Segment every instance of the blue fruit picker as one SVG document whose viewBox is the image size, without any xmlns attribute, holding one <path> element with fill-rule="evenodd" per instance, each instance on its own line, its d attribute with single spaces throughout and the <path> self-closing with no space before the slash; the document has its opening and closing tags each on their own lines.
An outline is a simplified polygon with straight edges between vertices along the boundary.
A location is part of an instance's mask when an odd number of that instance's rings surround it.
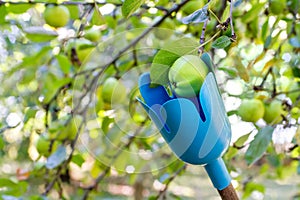
<svg viewBox="0 0 300 200">
<path fill-rule="evenodd" d="M 187 163 L 197 165 L 203 165 L 211 180 L 214 186 L 218 191 L 222 199 L 227 200 L 234 200 L 238 199 L 236 192 L 231 183 L 231 179 L 223 160 L 222 157 L 229 145 L 231 137 L 231 130 L 222 99 L 220 95 L 212 68 L 212 63 L 209 55 L 205 53 L 200 57 L 211 70 L 206 77 L 200 91 L 199 96 L 191 98 L 182 98 L 175 95 L 169 95 L 164 86 L 151 87 L 150 73 L 145 73 L 140 76 L 139 83 L 139 89 L 143 100 L 138 99 L 148 114 L 151 119 L 159 130 L 164 139 L 178 158 Z"/>
</svg>

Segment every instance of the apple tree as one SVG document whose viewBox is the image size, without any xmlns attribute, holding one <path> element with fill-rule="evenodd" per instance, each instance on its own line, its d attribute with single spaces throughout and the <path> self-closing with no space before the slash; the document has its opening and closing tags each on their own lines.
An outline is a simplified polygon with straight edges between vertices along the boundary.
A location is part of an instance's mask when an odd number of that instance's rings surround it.
<svg viewBox="0 0 300 200">
<path fill-rule="evenodd" d="M 138 88 L 138 77 L 145 72 L 149 72 L 153 86 L 164 85 L 171 94 L 170 79 L 177 79 L 168 73 L 177 59 L 202 55 L 206 51 L 212 59 L 212 65 L 232 128 L 232 137 L 230 147 L 223 157 L 233 178 L 233 184 L 241 199 L 259 199 L 264 198 L 299 199 L 300 151 L 300 4 L 298 0 L 210 0 L 103 0 L 99 1 L 31 0 L 0 0 L 0 78 L 1 82 L 0 115 L 0 199 L 192 199 L 210 198 L 219 195 L 213 190 L 205 190 L 212 185 L 205 177 L 199 177 L 201 167 L 186 164 L 176 158 L 163 140 L 136 98 L 140 96 Z M 284 192 L 283 186 L 274 182 L 284 180 L 289 190 Z M 275 194 L 271 192 L 270 187 L 277 187 Z M 198 72 L 191 72 L 187 77 Z M 196 88 L 198 83 L 192 83 Z"/>
</svg>

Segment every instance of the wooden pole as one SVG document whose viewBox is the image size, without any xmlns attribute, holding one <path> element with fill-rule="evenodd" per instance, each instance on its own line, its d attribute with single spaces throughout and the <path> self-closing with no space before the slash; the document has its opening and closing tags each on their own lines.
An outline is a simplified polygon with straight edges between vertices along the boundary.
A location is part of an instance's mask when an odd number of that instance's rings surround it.
<svg viewBox="0 0 300 200">
<path fill-rule="evenodd" d="M 218 190 L 219 194 L 220 195 L 222 200 L 239 200 L 239 198 L 234 188 L 231 183 L 230 183 L 228 187 L 227 187 L 222 190 Z"/>
</svg>

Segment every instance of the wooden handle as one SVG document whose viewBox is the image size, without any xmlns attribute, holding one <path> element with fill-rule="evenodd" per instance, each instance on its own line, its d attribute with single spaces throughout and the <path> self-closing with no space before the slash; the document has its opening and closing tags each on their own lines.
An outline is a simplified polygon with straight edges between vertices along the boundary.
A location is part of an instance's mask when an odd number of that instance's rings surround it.
<svg viewBox="0 0 300 200">
<path fill-rule="evenodd" d="M 222 190 L 218 190 L 219 193 L 222 199 L 223 200 L 239 200 L 239 198 L 235 190 L 232 185 L 231 183 L 229 186 Z"/>
</svg>

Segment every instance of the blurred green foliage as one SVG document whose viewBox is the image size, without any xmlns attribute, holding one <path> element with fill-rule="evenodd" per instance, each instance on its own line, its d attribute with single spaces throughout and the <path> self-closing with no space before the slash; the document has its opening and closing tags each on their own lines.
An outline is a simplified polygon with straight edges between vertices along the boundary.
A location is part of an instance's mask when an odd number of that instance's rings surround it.
<svg viewBox="0 0 300 200">
<path fill-rule="evenodd" d="M 168 55 L 168 51 L 158 51 L 170 48 L 180 55 L 194 47 L 194 43 L 171 43 L 185 36 L 198 42 L 202 33 L 203 21 L 207 20 L 204 50 L 210 53 L 214 62 L 215 71 L 233 129 L 233 137 L 231 145 L 224 157 L 228 168 L 233 176 L 234 185 L 243 199 L 256 198 L 258 194 L 268 196 L 268 185 L 264 185 L 264 180 L 269 179 L 274 180 L 299 179 L 300 169 L 300 131 L 299 127 L 300 107 L 300 4 L 298 0 L 275 1 L 271 0 L 233 1 L 233 27 L 228 23 L 230 2 L 213 0 L 205 7 L 203 1 L 170 1 L 160 0 L 132 1 L 110 0 L 98 2 L 80 1 L 33 0 L 31 1 L 0 1 L 0 101 L 0 175 L 0 199 L 158 199 L 164 197 L 168 199 L 198 199 L 206 195 L 194 192 L 197 188 L 179 191 L 175 186 L 184 187 L 199 178 L 194 166 L 187 166 L 175 157 L 164 142 L 136 99 L 139 95 L 137 88 L 138 76 L 144 72 L 149 71 L 152 63 L 168 62 L 174 59 L 174 54 Z M 245 98 L 258 98 L 266 104 L 279 99 L 286 113 L 277 124 L 267 123 L 262 119 L 255 123 L 241 121 L 237 111 L 240 101 Z M 70 11 L 70 19 L 64 27 L 54 28 L 45 23 L 43 16 L 46 7 L 58 4 L 65 6 Z M 126 91 L 126 101 L 106 103 L 101 95 L 103 82 L 110 77 L 115 77 Z M 155 37 L 154 33 L 161 30 L 149 30 L 150 27 L 167 19 L 173 23 L 170 37 Z M 194 11 L 189 8 L 197 2 L 201 4 L 201 23 L 183 24 L 182 20 Z M 157 73 L 157 82 L 166 83 L 159 76 L 164 76 L 165 71 L 157 65 L 150 70 Z M 299 195 L 294 190 L 285 197 L 299 199 Z M 112 99 L 118 99 L 119 89 L 113 89 Z M 177 178 L 186 180 L 182 183 L 170 184 Z M 38 148 L 38 140 L 45 141 Z M 299 190 L 299 180 L 295 186 Z M 188 180 L 183 178 L 191 176 Z"/>
</svg>

